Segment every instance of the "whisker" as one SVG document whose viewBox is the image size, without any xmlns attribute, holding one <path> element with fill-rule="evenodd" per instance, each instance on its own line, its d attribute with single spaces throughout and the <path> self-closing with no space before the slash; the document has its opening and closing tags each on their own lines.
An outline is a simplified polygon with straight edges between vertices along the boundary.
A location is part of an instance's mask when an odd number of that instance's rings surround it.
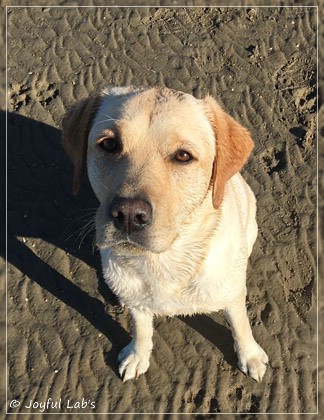
<svg viewBox="0 0 324 420">
<path fill-rule="evenodd" d="M 95 217 L 96 211 L 92 210 L 92 211 L 75 219 L 75 222 L 86 222 L 84 225 L 78 228 L 68 236 L 65 240 L 66 242 L 70 239 L 75 236 L 75 237 L 79 238 L 82 236 L 80 244 L 80 246 L 83 240 L 84 240 L 85 236 L 95 229 Z"/>
<path fill-rule="evenodd" d="M 80 222 L 89 220 L 91 218 L 95 218 L 93 217 L 97 214 L 96 213 L 95 211 L 94 213 L 80 216 L 79 218 L 75 219 L 75 222 Z"/>
<path fill-rule="evenodd" d="M 89 221 L 87 225 L 85 225 L 83 230 L 81 231 L 79 236 L 80 238 L 80 240 L 78 248 L 79 250 L 81 247 L 81 245 L 84 240 L 86 236 L 93 232 L 95 229 L 95 225 L 93 220 L 91 221 Z"/>
<path fill-rule="evenodd" d="M 90 214 L 94 214 L 97 210 L 97 208 L 89 208 L 85 209 L 81 209 L 75 210 L 67 214 L 66 217 L 67 219 L 75 216 L 78 212 L 79 215 L 81 212 L 86 213 L 86 215 Z"/>
<path fill-rule="evenodd" d="M 110 115 L 106 114 L 103 115 L 106 116 L 108 118 L 112 119 L 113 120 L 117 120 L 115 119 Z"/>
<path fill-rule="evenodd" d="M 103 120 L 97 123 L 96 125 L 102 124 L 103 123 L 113 121 L 117 121 L 114 119 L 106 119 L 104 120 Z"/>
<path fill-rule="evenodd" d="M 92 243 L 92 252 L 94 255 L 97 246 L 96 241 L 96 239 L 94 239 Z"/>
<path fill-rule="evenodd" d="M 114 118 L 113 118 L 109 115 L 108 114 L 104 114 L 105 118 L 106 117 L 108 118 L 104 120 L 99 122 L 98 124 L 101 124 L 107 122 L 112 121 L 114 122 L 118 120 Z"/>
<path fill-rule="evenodd" d="M 66 237 L 65 241 L 67 241 L 73 237 L 74 236 L 79 236 L 82 232 L 85 227 L 86 226 L 80 226 L 67 237 Z M 76 220 L 76 222 L 83 222 L 87 221 L 87 217 L 83 217 Z M 91 218 L 94 224 L 94 217 L 92 216 Z M 89 222 L 86 223 L 86 224 L 87 225 Z"/>
</svg>

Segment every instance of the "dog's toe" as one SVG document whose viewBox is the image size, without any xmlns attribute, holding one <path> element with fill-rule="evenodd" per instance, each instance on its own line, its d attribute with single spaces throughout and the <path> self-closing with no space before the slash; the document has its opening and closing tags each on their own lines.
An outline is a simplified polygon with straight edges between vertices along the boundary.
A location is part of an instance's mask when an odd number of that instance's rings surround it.
<svg viewBox="0 0 324 420">
<path fill-rule="evenodd" d="M 242 349 L 238 350 L 239 366 L 242 372 L 249 376 L 258 382 L 262 380 L 266 370 L 266 366 L 268 362 L 268 356 L 260 346 L 255 342 L 253 345 L 246 349 Z"/>
<path fill-rule="evenodd" d="M 118 361 L 121 362 L 119 368 L 119 372 L 124 382 L 131 379 L 136 378 L 140 375 L 146 372 L 149 366 L 149 362 L 150 352 L 142 351 L 136 351 L 133 346 L 132 342 L 123 349 L 120 353 L 118 357 Z"/>
</svg>

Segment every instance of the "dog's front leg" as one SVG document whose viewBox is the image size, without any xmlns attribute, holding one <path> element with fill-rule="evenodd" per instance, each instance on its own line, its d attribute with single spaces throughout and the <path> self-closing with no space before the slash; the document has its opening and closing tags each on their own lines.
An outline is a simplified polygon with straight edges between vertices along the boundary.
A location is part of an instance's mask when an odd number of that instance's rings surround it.
<svg viewBox="0 0 324 420">
<path fill-rule="evenodd" d="M 118 361 L 121 362 L 119 368 L 119 372 L 124 382 L 130 379 L 136 378 L 141 374 L 145 373 L 149 366 L 149 360 L 153 344 L 152 340 L 153 330 L 153 316 L 146 312 L 134 308 L 130 310 L 133 318 L 133 337 L 131 341 L 118 355 Z"/>
<path fill-rule="evenodd" d="M 245 299 L 246 293 L 244 292 L 231 302 L 225 310 L 225 315 L 231 326 L 233 338 L 234 338 L 234 347 L 238 357 L 239 367 L 246 375 L 248 375 L 257 381 L 261 381 L 266 370 L 266 365 L 268 362 L 268 356 L 253 337 L 246 310 Z"/>
</svg>

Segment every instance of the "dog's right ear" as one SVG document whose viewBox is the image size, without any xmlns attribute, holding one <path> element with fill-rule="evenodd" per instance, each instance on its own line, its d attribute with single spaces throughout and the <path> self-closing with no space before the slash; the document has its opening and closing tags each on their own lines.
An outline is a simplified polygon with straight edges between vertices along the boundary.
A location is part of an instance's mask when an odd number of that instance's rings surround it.
<svg viewBox="0 0 324 420">
<path fill-rule="evenodd" d="M 82 176 L 86 169 L 87 147 L 88 136 L 93 120 L 101 102 L 102 96 L 99 92 L 78 103 L 69 110 L 67 112 L 63 118 L 62 123 L 62 134 L 63 146 L 67 154 L 73 162 L 74 168 L 73 185 L 72 190 L 74 195 L 77 194 L 80 188 L 81 180 Z"/>
</svg>

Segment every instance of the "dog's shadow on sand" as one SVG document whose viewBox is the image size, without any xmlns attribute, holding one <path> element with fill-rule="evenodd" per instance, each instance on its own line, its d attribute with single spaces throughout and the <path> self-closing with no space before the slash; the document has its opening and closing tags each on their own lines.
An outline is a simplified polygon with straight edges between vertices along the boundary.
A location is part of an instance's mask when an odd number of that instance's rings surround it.
<svg viewBox="0 0 324 420">
<path fill-rule="evenodd" d="M 94 327 L 107 336 L 112 345 L 111 356 L 115 356 L 121 348 L 129 342 L 130 336 L 106 311 L 106 304 L 117 306 L 116 298 L 104 282 L 101 273 L 100 253 L 93 251 L 94 231 L 83 238 L 77 235 L 90 219 L 98 205 L 97 201 L 86 178 L 78 196 L 73 198 L 71 191 L 72 177 L 72 166 L 63 150 L 60 130 L 40 122 L 12 113 L 8 113 L 7 120 L 7 254 L 8 262 L 13 265 L 29 278 L 86 318 Z M 50 266 L 38 256 L 19 238 L 39 238 L 83 261 L 97 270 L 98 289 L 104 300 L 94 298 Z M 219 348 L 230 365 L 235 366 L 236 362 L 230 331 L 204 315 L 192 318 L 181 318 L 187 325 L 196 330 Z M 6 257 L 5 230 L 1 232 L 0 252 L 2 256 Z M 0 110 L 0 122 L 1 132 L 5 134 L 6 120 L 6 113 Z M 0 177 L 1 199 L 6 195 L 5 176 Z M 116 357 L 109 357 L 111 367 L 117 375 Z M 0 201 L 0 211 L 5 220 L 5 205 Z M 2 137 L 1 153 L 5 150 L 5 136 Z M 5 168 L 5 153 L 1 157 L 2 167 Z M 8 284 L 15 279 L 8 278 Z"/>
</svg>

